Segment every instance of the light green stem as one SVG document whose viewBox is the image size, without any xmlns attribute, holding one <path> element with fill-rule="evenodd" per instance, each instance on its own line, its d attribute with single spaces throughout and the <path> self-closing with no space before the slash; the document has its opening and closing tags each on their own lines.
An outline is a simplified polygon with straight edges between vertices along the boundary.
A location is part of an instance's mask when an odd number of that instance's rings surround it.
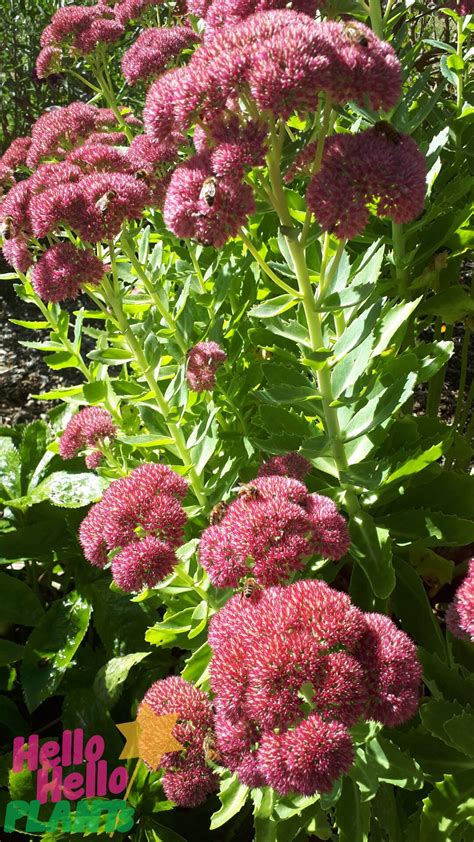
<svg viewBox="0 0 474 842">
<path fill-rule="evenodd" d="M 456 110 L 459 117 L 462 114 L 463 102 L 464 74 L 462 69 L 457 72 Z M 457 56 L 462 62 L 463 58 L 463 43 L 464 39 L 463 30 L 463 19 L 460 15 L 457 22 Z"/>
<path fill-rule="evenodd" d="M 176 450 L 183 464 L 189 467 L 188 473 L 193 490 L 201 506 L 205 507 L 207 502 L 201 480 L 192 464 L 191 456 L 187 448 L 182 430 L 174 421 L 169 420 L 170 408 L 162 393 L 160 388 L 148 363 L 139 341 L 134 336 L 122 307 L 120 299 L 116 296 L 108 280 L 103 280 L 102 285 L 104 296 L 115 317 L 128 346 L 150 389 L 153 394 L 159 409 L 163 417 L 171 437 L 174 441 Z M 116 278 L 116 265 L 115 256 L 112 248 L 110 257 L 114 274 Z"/>
<path fill-rule="evenodd" d="M 130 241 L 127 234 L 123 233 L 121 240 L 122 249 L 124 253 L 130 261 L 138 276 L 141 279 L 146 290 L 150 296 L 154 304 L 170 330 L 174 333 L 174 337 L 184 355 L 187 351 L 187 344 L 176 325 L 172 316 L 154 289 L 153 284 L 151 280 L 140 263 L 135 254 L 134 247 Z"/>
<path fill-rule="evenodd" d="M 206 293 L 205 281 L 200 267 L 195 252 L 193 245 L 187 240 L 187 245 L 189 254 L 197 277 L 199 282 L 202 293 Z"/>
<path fill-rule="evenodd" d="M 369 0 L 369 10 L 371 25 L 371 27 L 378 38 L 383 39 L 384 35 L 383 28 L 383 20 L 381 10 L 381 5 L 380 0 Z"/>
<path fill-rule="evenodd" d="M 407 289 L 407 275 L 404 263 L 405 259 L 405 238 L 402 224 L 392 222 L 392 237 L 393 253 L 395 268 L 397 283 L 400 296 L 405 296 Z"/>
<path fill-rule="evenodd" d="M 274 272 L 259 253 L 243 229 L 240 229 L 240 236 L 249 251 L 265 273 L 274 283 L 287 292 L 297 297 L 301 297 L 300 293 L 285 282 Z"/>
</svg>

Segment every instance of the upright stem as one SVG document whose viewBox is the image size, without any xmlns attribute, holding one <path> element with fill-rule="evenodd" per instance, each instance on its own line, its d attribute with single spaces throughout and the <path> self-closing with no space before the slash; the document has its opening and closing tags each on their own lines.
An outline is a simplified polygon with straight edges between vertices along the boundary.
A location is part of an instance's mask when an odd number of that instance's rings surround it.
<svg viewBox="0 0 474 842">
<path fill-rule="evenodd" d="M 371 26 L 374 32 L 378 38 L 383 39 L 384 36 L 383 31 L 383 19 L 382 17 L 380 0 L 369 0 L 369 12 L 370 16 Z"/>
<path fill-rule="evenodd" d="M 245 245 L 267 276 L 276 284 L 287 292 L 298 297 L 299 295 L 298 291 L 294 289 L 280 278 L 268 265 L 264 259 L 259 253 L 243 229 L 240 229 L 240 236 Z"/>
<path fill-rule="evenodd" d="M 114 314 L 120 329 L 154 397 L 172 438 L 177 452 L 183 463 L 189 467 L 189 476 L 193 490 L 201 506 L 205 507 L 207 503 L 201 480 L 192 464 L 191 456 L 187 449 L 182 429 L 174 422 L 169 420 L 170 408 L 162 393 L 160 388 L 148 363 L 139 341 L 135 337 L 122 308 L 120 299 L 115 294 L 108 280 L 103 280 L 102 285 L 104 296 Z M 111 262 L 115 280 L 116 278 L 116 262 L 113 247 L 111 247 Z"/>
<path fill-rule="evenodd" d="M 407 285 L 406 269 L 404 265 L 405 255 L 405 239 L 402 225 L 394 222 L 392 222 L 392 236 L 393 252 L 396 276 L 400 296 L 406 295 Z"/>
<path fill-rule="evenodd" d="M 200 267 L 195 252 L 193 245 L 188 241 L 187 242 L 188 250 L 196 275 L 198 279 L 201 290 L 202 293 L 206 293 L 205 281 Z"/>
<path fill-rule="evenodd" d="M 128 235 L 124 233 L 121 239 L 121 244 L 123 252 L 127 256 L 136 272 L 142 281 L 145 288 L 157 309 L 165 321 L 169 329 L 173 331 L 177 343 L 183 353 L 187 353 L 187 344 L 177 327 L 169 311 L 163 303 L 159 296 L 155 291 L 151 280 L 136 257 L 133 245 L 129 240 Z"/>
<path fill-rule="evenodd" d="M 459 69 L 457 73 L 456 109 L 458 117 L 461 115 L 463 107 L 463 99 L 464 77 L 463 70 Z M 459 15 L 457 22 L 457 56 L 462 62 L 463 58 L 463 43 L 464 39 L 463 30 L 463 18 Z"/>
</svg>

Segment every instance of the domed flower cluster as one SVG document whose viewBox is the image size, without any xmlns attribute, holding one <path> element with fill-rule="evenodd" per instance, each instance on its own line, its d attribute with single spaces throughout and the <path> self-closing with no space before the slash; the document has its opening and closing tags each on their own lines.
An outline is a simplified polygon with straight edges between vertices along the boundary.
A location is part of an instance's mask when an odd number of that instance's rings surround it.
<svg viewBox="0 0 474 842">
<path fill-rule="evenodd" d="M 101 463 L 103 456 L 101 449 L 103 443 L 113 440 L 116 435 L 116 429 L 111 416 L 107 410 L 97 407 L 86 407 L 74 415 L 66 426 L 59 443 L 59 452 L 63 459 L 72 459 L 85 448 L 91 451 L 86 456 L 86 465 L 90 468 L 96 468 Z"/>
<path fill-rule="evenodd" d="M 187 372 L 187 382 L 190 389 L 195 392 L 210 391 L 214 388 L 216 381 L 216 373 L 219 367 L 227 358 L 227 356 L 221 347 L 215 342 L 210 341 L 208 342 L 200 342 L 190 350 L 188 357 Z"/>
<path fill-rule="evenodd" d="M 211 582 L 218 587 L 237 587 L 248 575 L 262 585 L 274 585 L 288 578 L 291 572 L 302 570 L 307 559 L 315 553 L 334 560 L 341 558 L 348 550 L 350 540 L 346 522 L 330 499 L 316 494 L 309 494 L 305 485 L 297 480 L 285 476 L 272 475 L 258 477 L 242 488 L 238 497 L 225 508 L 222 518 L 218 522 L 211 516 L 212 523 L 202 534 L 199 547 L 199 561 L 208 573 Z"/>
<path fill-rule="evenodd" d="M 40 70 L 52 48 L 67 47 L 73 52 L 85 55 L 91 53 L 100 43 L 112 43 L 119 39 L 124 33 L 124 28 L 112 8 L 100 2 L 91 6 L 79 6 L 75 5 L 65 6 L 54 13 L 50 23 L 43 32 L 40 41 L 42 49 L 39 55 L 37 63 L 38 77 L 42 75 Z"/>
<path fill-rule="evenodd" d="M 414 644 L 387 616 L 364 613 L 352 605 L 347 595 L 336 591 L 321 581 L 303 580 L 291 585 L 258 591 L 249 600 L 240 594 L 234 595 L 211 621 L 209 641 L 213 651 L 210 672 L 216 714 L 214 724 L 221 764 L 236 772 L 241 782 L 251 787 L 270 786 L 282 795 L 294 792 L 306 795 L 330 791 L 336 780 L 351 769 L 354 754 L 349 728 L 361 719 L 372 719 L 391 726 L 405 721 L 415 714 L 418 706 L 421 672 Z"/>
<path fill-rule="evenodd" d="M 199 15 L 205 18 L 205 31 L 207 39 L 216 30 L 237 24 L 257 12 L 281 9 L 290 9 L 301 12 L 313 17 L 319 5 L 324 5 L 316 0 L 291 0 L 287 2 L 283 0 L 212 0 L 206 9 Z"/>
<path fill-rule="evenodd" d="M 173 676 L 154 683 L 142 700 L 157 715 L 178 714 L 179 718 L 171 733 L 184 747 L 182 751 L 170 752 L 162 756 L 161 764 L 165 771 L 162 782 L 166 797 L 181 807 L 194 807 L 202 803 L 209 794 L 219 789 L 219 779 L 206 762 L 206 745 L 213 733 L 213 715 L 210 701 L 204 693 L 179 677 Z"/>
<path fill-rule="evenodd" d="M 134 43 L 125 53 L 122 59 L 122 72 L 128 84 L 135 85 L 139 80 L 150 81 L 164 71 L 169 62 L 177 56 L 185 49 L 199 40 L 198 35 L 188 26 L 178 26 L 167 28 L 151 28 L 142 32 Z"/>
<path fill-rule="evenodd" d="M 416 144 L 409 136 L 399 133 L 388 124 L 381 122 L 365 132 L 331 136 L 326 142 L 321 169 L 312 179 L 307 190 L 307 202 L 321 227 L 341 238 L 351 238 L 361 233 L 369 221 L 371 206 L 379 217 L 389 217 L 398 223 L 410 222 L 422 212 L 426 189 L 426 161 Z"/>
<path fill-rule="evenodd" d="M 212 165 L 211 156 L 207 153 L 195 155 L 177 167 L 171 177 L 164 204 L 164 219 L 167 226 L 178 238 L 192 238 L 205 245 L 211 245 L 217 248 L 222 247 L 230 237 L 236 236 L 249 215 L 254 211 L 255 207 L 252 189 L 249 185 L 242 183 L 240 173 L 218 177 Z"/>
<path fill-rule="evenodd" d="M 474 641 L 474 559 L 471 559 L 466 577 L 456 592 L 455 596 L 446 613 L 446 623 L 449 630 L 453 635 L 459 638 Z"/>
<path fill-rule="evenodd" d="M 169 171 L 177 152 L 177 145 L 171 137 L 161 144 L 144 135 L 136 136 L 127 150 L 123 148 L 126 138 L 118 129 L 117 117 L 109 110 L 78 102 L 43 114 L 35 124 L 30 138 L 21 138 L 10 147 L 0 161 L 0 172 L 12 185 L 0 206 L 0 217 L 4 256 L 19 272 L 26 272 L 35 262 L 35 255 L 39 258 L 33 273 L 33 283 L 38 294 L 46 301 L 57 301 L 76 296 L 84 283 L 99 283 L 105 268 L 92 252 L 77 249 L 61 240 L 65 229 L 74 231 L 86 243 L 94 244 L 102 240 L 110 240 L 118 234 L 125 220 L 140 218 L 147 206 L 162 206 L 169 179 Z M 13 181 L 14 170 L 24 168 L 35 171 L 28 177 L 18 182 Z M 45 252 L 39 249 L 37 239 L 48 237 L 52 247 Z M 126 116 L 125 120 L 131 125 L 135 124 L 134 117 Z"/>
<path fill-rule="evenodd" d="M 291 452 L 286 454 L 274 456 L 263 463 L 259 468 L 257 475 L 259 477 L 278 475 L 290 477 L 302 481 L 306 475 L 310 472 L 312 467 L 310 462 L 299 454 L 295 452 Z"/>
<path fill-rule="evenodd" d="M 80 526 L 79 537 L 86 559 L 95 566 L 104 567 L 111 553 L 113 580 L 125 591 L 134 592 L 146 587 L 153 587 L 170 573 L 177 562 L 175 550 L 184 541 L 184 528 L 187 518 L 181 503 L 187 492 L 187 482 L 166 465 L 146 463 L 132 471 L 128 477 L 113 481 L 105 493 L 101 501 L 93 506 Z"/>
<path fill-rule="evenodd" d="M 105 266 L 90 250 L 77 248 L 70 243 L 60 243 L 49 248 L 37 262 L 32 273 L 32 285 L 38 296 L 44 301 L 59 302 L 69 298 L 76 298 L 85 284 L 96 286 L 100 283 L 106 270 Z"/>
</svg>

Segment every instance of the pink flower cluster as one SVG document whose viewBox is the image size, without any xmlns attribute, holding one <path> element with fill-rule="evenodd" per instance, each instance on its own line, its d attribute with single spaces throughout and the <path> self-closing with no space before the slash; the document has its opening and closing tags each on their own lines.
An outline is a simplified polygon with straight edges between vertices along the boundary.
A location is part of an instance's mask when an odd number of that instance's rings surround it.
<svg viewBox="0 0 474 842">
<path fill-rule="evenodd" d="M 40 41 L 42 49 L 37 60 L 37 68 L 38 76 L 46 75 L 50 71 L 43 72 L 44 66 L 48 66 L 47 56 L 51 55 L 51 50 L 66 45 L 72 50 L 84 55 L 92 52 L 98 44 L 115 42 L 124 34 L 124 28 L 114 11 L 105 4 L 100 2 L 91 6 L 82 6 L 72 5 L 63 7 L 54 13 L 50 23 L 43 32 Z"/>
<path fill-rule="evenodd" d="M 100 284 L 107 267 L 90 250 L 77 248 L 70 243 L 60 243 L 49 248 L 40 258 L 33 269 L 31 281 L 34 289 L 38 296 L 44 301 L 59 302 L 69 298 L 76 298 L 85 284 L 96 285 Z"/>
<path fill-rule="evenodd" d="M 426 161 L 413 139 L 397 132 L 388 124 L 381 122 L 365 132 L 332 136 L 326 142 L 321 169 L 312 179 L 307 190 L 307 202 L 321 227 L 341 238 L 351 238 L 361 233 L 369 221 L 371 205 L 379 217 L 389 217 L 398 223 L 410 222 L 422 212 L 426 189 Z"/>
<path fill-rule="evenodd" d="M 183 50 L 200 40 L 198 36 L 189 26 L 177 26 L 168 28 L 151 28 L 142 32 L 134 43 L 125 53 L 122 59 L 122 72 L 129 85 L 135 85 L 139 80 L 148 81 L 161 74 L 172 59 L 176 58 Z"/>
<path fill-rule="evenodd" d="M 305 580 L 283 587 L 271 587 L 247 599 L 241 594 L 234 595 L 210 622 L 209 640 L 213 653 L 210 670 L 216 715 L 214 724 L 221 764 L 236 772 L 241 782 L 251 787 L 270 786 L 283 796 L 295 792 L 305 795 L 330 791 L 336 779 L 350 770 L 354 754 L 349 728 L 361 719 L 374 719 L 390 726 L 404 722 L 416 713 L 419 698 L 421 671 L 414 644 L 388 617 L 376 614 L 364 614 L 351 604 L 349 597 L 320 581 Z"/>
<path fill-rule="evenodd" d="M 166 195 L 164 206 L 164 219 L 167 226 L 178 238 L 192 238 L 205 245 L 211 245 L 217 248 L 222 247 L 230 237 L 236 236 L 249 215 L 254 212 L 255 206 L 252 189 L 249 185 L 242 183 L 240 173 L 227 175 L 221 178 L 216 177 L 209 154 L 202 153 L 194 156 L 178 166 L 173 172 Z"/>
<path fill-rule="evenodd" d="M 274 456 L 263 463 L 259 468 L 257 476 L 262 477 L 275 475 L 286 476 L 301 481 L 310 472 L 312 467 L 310 462 L 299 454 L 295 452 L 291 452 L 286 454 Z"/>
<path fill-rule="evenodd" d="M 243 20 L 258 12 L 282 9 L 291 9 L 298 12 L 303 12 L 313 18 L 319 3 L 315 0 L 292 0 L 288 3 L 283 0 L 212 0 L 202 15 L 205 19 L 206 28 L 205 29 L 206 37 L 212 35 L 214 31 L 224 27 L 234 26 Z"/>
<path fill-rule="evenodd" d="M 446 614 L 446 623 L 449 630 L 453 635 L 459 638 L 474 641 L 474 559 L 471 559 L 466 577 L 456 592 L 454 599 L 451 603 Z"/>
<path fill-rule="evenodd" d="M 72 459 L 85 448 L 91 451 L 86 456 L 86 464 L 90 469 L 98 467 L 103 457 L 101 447 L 105 440 L 112 441 L 116 435 L 116 428 L 108 411 L 98 407 L 86 407 L 74 415 L 66 426 L 59 443 L 59 452 L 63 459 Z"/>
<path fill-rule="evenodd" d="M 278 475 L 258 477 L 243 488 L 238 498 L 228 505 L 220 521 L 212 523 L 202 534 L 199 547 L 199 561 L 208 573 L 211 582 L 218 587 L 237 587 L 246 576 L 252 576 L 261 586 L 274 585 L 289 577 L 292 571 L 303 570 L 307 558 L 316 553 L 336 561 L 347 552 L 350 542 L 346 521 L 339 513 L 333 501 L 326 497 L 309 493 L 305 485 L 296 479 Z"/>
<path fill-rule="evenodd" d="M 305 14 L 286 9 L 254 13 L 234 26 L 224 27 L 195 51 L 188 65 L 168 72 L 159 78 L 149 90 L 144 115 L 147 131 L 162 141 L 170 130 L 185 133 L 198 116 L 206 124 L 225 112 L 229 102 L 250 92 L 259 110 L 269 110 L 276 116 L 287 117 L 296 111 L 313 111 L 317 106 L 320 93 L 325 93 L 341 105 L 353 99 L 362 105 L 368 100 L 371 107 L 389 109 L 397 102 L 401 88 L 400 64 L 391 46 L 379 40 L 370 29 L 359 23 L 351 25 L 329 21 L 318 23 Z"/>
<path fill-rule="evenodd" d="M 166 798 L 183 807 L 194 807 L 202 803 L 209 794 L 219 789 L 219 778 L 206 763 L 206 742 L 213 736 L 213 716 L 211 704 L 206 694 L 176 675 L 154 682 L 141 701 L 152 709 L 156 715 L 178 714 L 179 718 L 171 733 L 184 747 L 182 751 L 171 752 L 163 756 L 161 763 L 165 771 L 162 782 Z"/>
<path fill-rule="evenodd" d="M 219 367 L 227 358 L 227 356 L 221 347 L 215 342 L 210 341 L 199 343 L 191 349 L 188 355 L 187 374 L 187 382 L 190 389 L 195 392 L 210 391 L 214 388 L 216 380 L 216 372 Z"/>
<path fill-rule="evenodd" d="M 177 561 L 175 551 L 184 539 L 184 528 L 187 518 L 181 503 L 187 492 L 187 482 L 166 465 L 146 463 L 132 471 L 128 477 L 113 481 L 105 493 L 102 500 L 92 507 L 80 527 L 79 537 L 86 559 L 93 565 L 103 568 L 112 552 L 112 573 L 114 580 L 124 591 L 133 592 L 153 586 L 170 574 Z"/>
</svg>

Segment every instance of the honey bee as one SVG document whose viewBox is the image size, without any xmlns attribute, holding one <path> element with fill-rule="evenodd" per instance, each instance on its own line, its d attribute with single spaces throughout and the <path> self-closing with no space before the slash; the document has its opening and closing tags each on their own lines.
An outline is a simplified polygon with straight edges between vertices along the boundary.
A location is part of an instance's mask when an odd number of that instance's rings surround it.
<svg viewBox="0 0 474 842">
<path fill-rule="evenodd" d="M 396 145 L 398 145 L 401 140 L 401 136 L 394 126 L 390 123 L 386 121 L 379 121 L 374 125 L 374 130 L 377 134 L 381 135 Z"/>
<path fill-rule="evenodd" d="M 255 593 L 261 589 L 261 587 L 256 580 L 252 577 L 248 577 L 244 579 L 242 586 L 242 594 L 246 599 L 250 599 Z"/>
<path fill-rule="evenodd" d="M 259 490 L 252 486 L 248 485 L 244 485 L 239 488 L 237 494 L 238 498 L 248 500 L 255 500 L 259 499 L 260 495 Z"/>
<path fill-rule="evenodd" d="M 15 228 L 13 218 L 10 216 L 6 216 L 3 221 L 0 230 L 0 234 L 4 240 L 8 240 L 12 239 L 15 235 Z"/>
<path fill-rule="evenodd" d="M 143 169 L 138 169 L 135 173 L 135 177 L 140 180 L 142 180 L 146 182 L 150 178 L 150 174 L 149 173 L 146 169 L 142 168 Z"/>
<path fill-rule="evenodd" d="M 356 44 L 365 48 L 369 46 L 369 41 L 365 34 L 361 31 L 357 25 L 353 23 L 348 23 L 344 25 L 344 31 L 346 35 L 353 44 Z"/>
<path fill-rule="evenodd" d="M 110 189 L 102 196 L 96 201 L 96 206 L 103 216 L 105 214 L 108 208 L 110 203 L 117 195 L 116 190 Z"/>
<path fill-rule="evenodd" d="M 204 737 L 203 744 L 203 749 L 206 762 L 214 763 L 218 763 L 221 758 L 220 754 L 217 748 L 215 735 L 213 733 L 209 733 Z"/>
<path fill-rule="evenodd" d="M 223 518 L 228 508 L 228 504 L 222 501 L 221 501 L 211 511 L 209 520 L 211 525 L 214 525 L 220 522 Z"/>
<path fill-rule="evenodd" d="M 199 200 L 203 199 L 209 207 L 212 207 L 214 203 L 216 195 L 217 179 L 214 177 L 208 177 L 203 182 L 199 196 Z"/>
</svg>

